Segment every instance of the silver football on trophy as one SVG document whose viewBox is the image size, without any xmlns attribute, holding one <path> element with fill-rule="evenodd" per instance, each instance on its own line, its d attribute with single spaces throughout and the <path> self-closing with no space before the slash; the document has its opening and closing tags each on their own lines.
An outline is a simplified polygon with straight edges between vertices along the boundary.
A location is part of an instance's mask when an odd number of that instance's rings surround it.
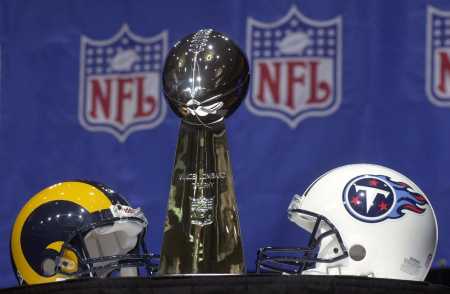
<svg viewBox="0 0 450 294">
<path fill-rule="evenodd" d="M 242 51 L 227 37 L 221 33 L 210 29 L 203 29 L 184 38 L 175 44 L 168 54 L 163 71 L 163 91 L 173 111 L 185 121 L 192 124 L 201 125 L 213 124 L 221 121 L 235 111 L 246 95 L 249 82 L 249 68 L 247 60 Z"/>
</svg>

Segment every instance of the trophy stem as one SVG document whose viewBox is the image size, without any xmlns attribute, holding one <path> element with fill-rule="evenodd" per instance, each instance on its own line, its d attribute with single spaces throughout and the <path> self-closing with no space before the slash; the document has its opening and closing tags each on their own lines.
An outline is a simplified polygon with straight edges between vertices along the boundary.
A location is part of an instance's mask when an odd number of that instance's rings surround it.
<svg viewBox="0 0 450 294">
<path fill-rule="evenodd" d="M 238 214 L 233 183 L 233 179 L 225 128 L 223 121 L 209 126 L 202 126 L 192 125 L 182 121 L 179 133 L 179 138 L 176 153 L 168 205 L 168 210 L 165 224 L 159 274 L 230 273 L 243 273 L 245 269 Z"/>
</svg>

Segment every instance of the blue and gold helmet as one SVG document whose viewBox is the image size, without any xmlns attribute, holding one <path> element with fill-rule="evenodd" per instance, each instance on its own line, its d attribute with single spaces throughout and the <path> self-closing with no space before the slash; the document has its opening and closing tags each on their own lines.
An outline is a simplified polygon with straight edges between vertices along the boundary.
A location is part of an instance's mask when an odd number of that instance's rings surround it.
<svg viewBox="0 0 450 294">
<path fill-rule="evenodd" d="M 37 284 L 84 277 L 136 276 L 144 270 L 149 276 L 157 266 L 152 261 L 156 256 L 147 251 L 144 240 L 148 222 L 141 209 L 131 207 L 123 197 L 110 188 L 100 183 L 84 181 L 69 181 L 56 184 L 46 188 L 35 195 L 26 203 L 17 216 L 11 235 L 11 257 L 14 269 L 20 284 Z"/>
</svg>

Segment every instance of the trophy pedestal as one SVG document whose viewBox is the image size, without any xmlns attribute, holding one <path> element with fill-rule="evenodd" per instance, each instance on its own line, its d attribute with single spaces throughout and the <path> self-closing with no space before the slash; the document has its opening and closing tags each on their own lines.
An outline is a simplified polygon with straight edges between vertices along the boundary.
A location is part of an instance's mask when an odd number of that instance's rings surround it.
<svg viewBox="0 0 450 294">
<path fill-rule="evenodd" d="M 182 121 L 179 134 L 168 205 L 168 211 L 165 225 L 159 275 L 180 274 L 217 273 L 239 274 L 245 271 L 240 229 L 230 161 L 224 121 L 206 126 L 189 124 Z"/>
</svg>

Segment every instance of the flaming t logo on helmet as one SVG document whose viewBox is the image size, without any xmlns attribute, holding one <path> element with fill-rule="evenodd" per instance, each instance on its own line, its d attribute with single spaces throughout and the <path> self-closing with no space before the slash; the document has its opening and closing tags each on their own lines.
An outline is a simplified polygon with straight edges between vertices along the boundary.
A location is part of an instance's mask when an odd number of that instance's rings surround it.
<svg viewBox="0 0 450 294">
<path fill-rule="evenodd" d="M 396 182 L 387 176 L 379 175 L 363 175 L 355 178 L 347 184 L 343 192 L 343 202 L 348 212 L 354 217 L 362 221 L 369 222 L 379 222 L 389 218 L 394 219 L 402 217 L 405 213 L 404 210 L 408 210 L 419 214 L 424 212 L 425 208 L 419 207 L 428 203 L 423 196 L 413 190 L 413 188 L 402 182 Z"/>
</svg>

